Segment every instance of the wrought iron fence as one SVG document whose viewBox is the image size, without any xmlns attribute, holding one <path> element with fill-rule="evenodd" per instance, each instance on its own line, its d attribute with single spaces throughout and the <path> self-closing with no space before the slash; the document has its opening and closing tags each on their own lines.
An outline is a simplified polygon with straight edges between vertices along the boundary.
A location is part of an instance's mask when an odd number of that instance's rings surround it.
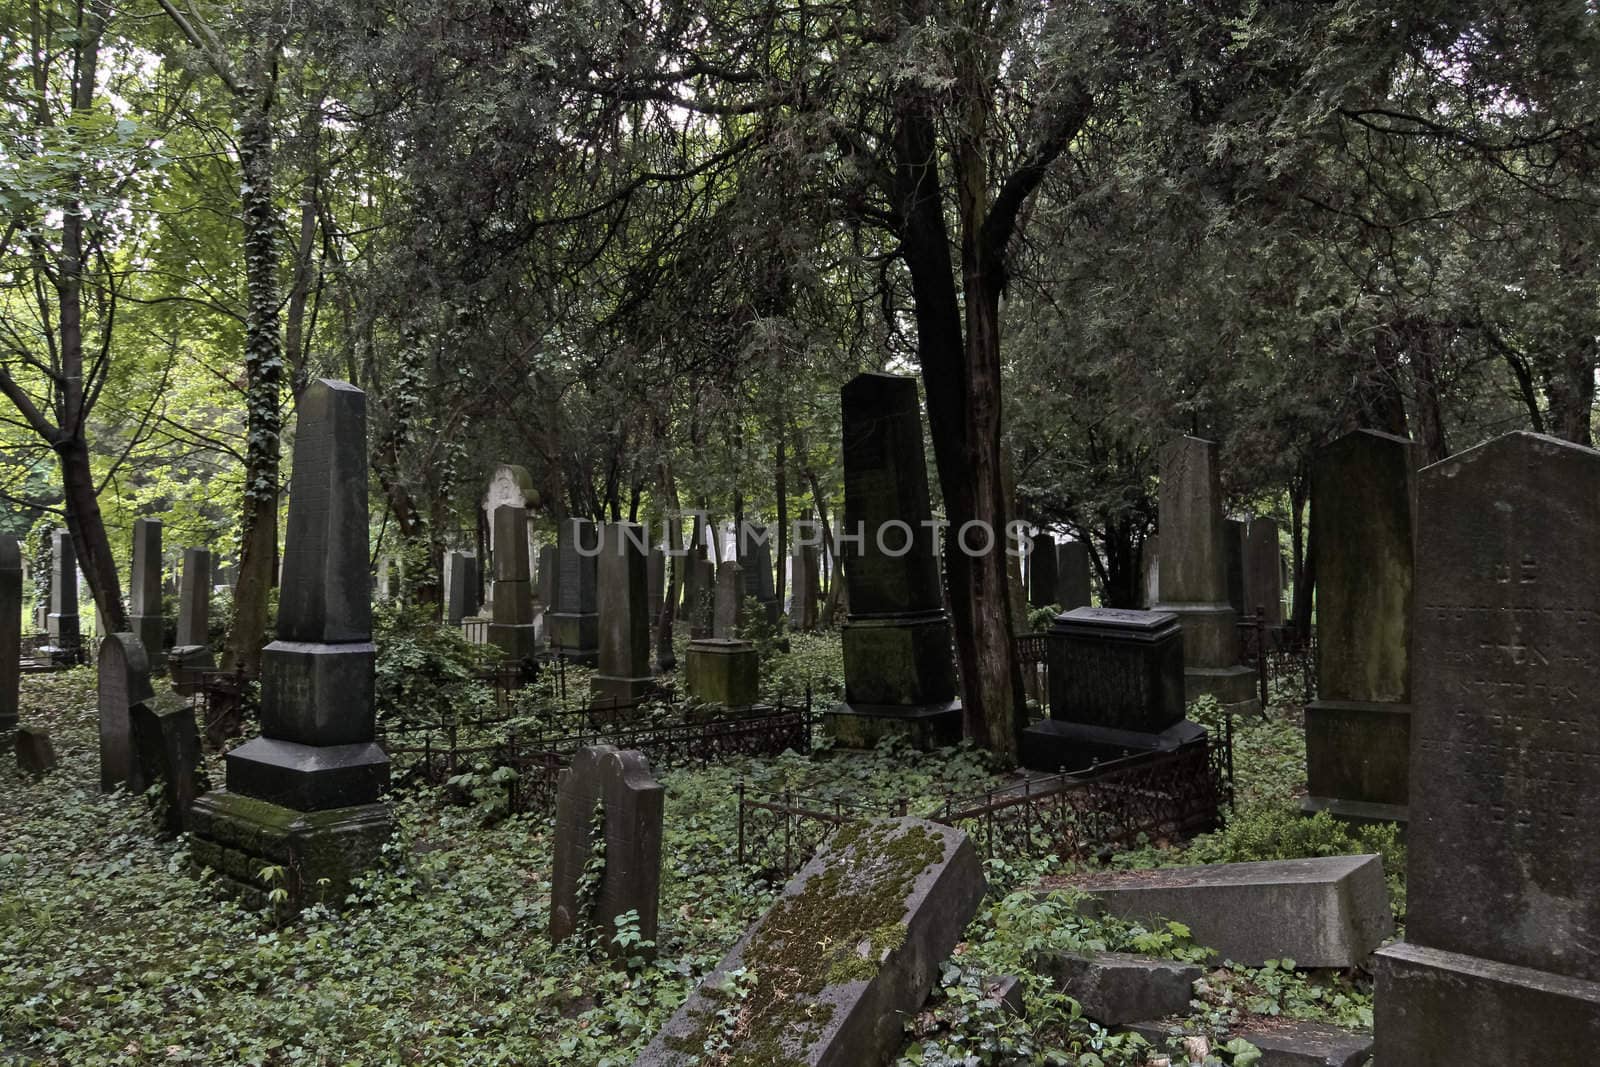
<svg viewBox="0 0 1600 1067">
<path fill-rule="evenodd" d="M 1047 717 L 1050 697 L 1048 654 L 1048 634 L 1041 632 L 1031 632 L 1015 636 L 1013 644 L 1022 675 L 1030 720 Z"/>
<path fill-rule="evenodd" d="M 1242 662 L 1257 669 L 1258 692 L 1263 708 L 1280 703 L 1309 703 L 1316 698 L 1317 647 L 1315 628 L 1307 635 L 1291 624 L 1265 626 L 1259 613 L 1238 622 Z"/>
</svg>

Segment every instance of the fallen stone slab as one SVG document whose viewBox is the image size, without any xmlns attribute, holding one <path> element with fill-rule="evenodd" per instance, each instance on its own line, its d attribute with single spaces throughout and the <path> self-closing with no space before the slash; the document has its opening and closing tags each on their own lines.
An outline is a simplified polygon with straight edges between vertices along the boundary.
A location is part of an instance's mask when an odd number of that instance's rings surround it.
<svg viewBox="0 0 1600 1067">
<path fill-rule="evenodd" d="M 1083 953 L 1051 951 L 1038 953 L 1033 962 L 1039 973 L 1053 978 L 1061 991 L 1078 1002 L 1085 1015 L 1109 1026 L 1139 1020 L 1188 1013 L 1194 983 L 1203 977 L 1202 968 L 1173 961 L 1119 953 Z"/>
<path fill-rule="evenodd" d="M 1120 871 L 1058 877 L 1047 880 L 1046 889 L 1077 888 L 1090 894 L 1089 912 L 1142 921 L 1173 920 L 1188 926 L 1196 943 L 1216 950 L 1218 958 L 1253 967 L 1275 959 L 1292 959 L 1298 967 L 1350 968 L 1365 959 L 1395 931 L 1379 855 L 1359 855 L 1145 870 Z"/>
<path fill-rule="evenodd" d="M 14 738 L 15 753 L 19 769 L 26 774 L 42 775 L 54 769 L 57 764 L 56 754 L 48 732 L 38 727 L 23 726 L 17 728 Z"/>
<path fill-rule="evenodd" d="M 1229 1031 L 1229 1040 L 1235 1037 L 1244 1038 L 1263 1054 L 1256 1067 L 1364 1067 L 1372 1053 L 1373 1039 L 1370 1035 L 1315 1022 L 1254 1015 Z M 1140 1034 L 1159 1048 L 1164 1048 L 1170 1039 L 1186 1036 L 1189 1032 L 1182 1023 L 1157 1020 L 1134 1023 L 1122 1028 Z"/>
<path fill-rule="evenodd" d="M 979 857 L 966 835 L 954 828 L 915 819 L 884 819 L 842 826 L 787 886 L 775 905 L 750 929 L 657 1034 L 636 1061 L 636 1067 L 687 1067 L 704 1062 L 767 1067 L 778 1064 L 811 1067 L 881 1067 L 899 1050 L 905 1020 L 920 1007 L 987 890 Z"/>
</svg>

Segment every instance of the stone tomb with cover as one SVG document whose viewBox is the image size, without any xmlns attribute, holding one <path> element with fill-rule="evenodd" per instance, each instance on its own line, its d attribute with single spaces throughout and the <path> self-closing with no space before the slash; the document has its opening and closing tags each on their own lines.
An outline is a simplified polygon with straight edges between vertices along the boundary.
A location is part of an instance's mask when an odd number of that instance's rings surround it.
<svg viewBox="0 0 1600 1067">
<path fill-rule="evenodd" d="M 1166 612 L 1100 608 L 1079 608 L 1057 616 L 1047 638 L 1050 716 L 1024 730 L 1020 751 L 1025 766 L 1043 771 L 1078 770 L 1131 754 L 1174 750 L 1206 739 L 1205 728 L 1184 718 L 1184 635 L 1178 616 Z"/>
<path fill-rule="evenodd" d="M 929 494 L 917 384 L 914 378 L 867 372 L 854 378 L 841 390 L 845 495 L 843 533 L 862 540 L 848 551 L 841 545 L 849 611 L 841 633 L 846 699 L 824 714 L 824 727 L 844 747 L 871 747 L 883 736 L 900 735 L 924 749 L 957 742 L 963 730 L 950 623 L 944 607 Z"/>
<path fill-rule="evenodd" d="M 955 828 L 914 819 L 867 820 L 841 827 L 787 886 L 777 902 L 740 940 L 654 1038 L 636 1061 L 636 1067 L 687 1067 L 707 1061 L 707 1052 L 731 1038 L 733 1063 L 767 1065 L 805 1064 L 809 1067 L 880 1067 L 890 1061 L 902 1042 L 904 1024 L 921 1005 L 986 892 L 981 860 L 967 836 Z M 736 974 L 748 975 L 751 984 L 737 993 L 731 986 Z"/>
<path fill-rule="evenodd" d="M 1592 1063 L 1600 1044 L 1600 775 L 1600 717 L 1595 707 L 1600 647 L 1600 452 L 1544 436 L 1515 432 L 1426 468 L 1420 474 L 1416 575 L 1406 940 L 1379 952 L 1375 998 L 1376 1062 L 1385 1067 L 1452 1067 L 1467 1060 L 1499 1067 L 1575 1067 Z"/>
<path fill-rule="evenodd" d="M 200 796 L 192 811 L 191 855 L 196 867 L 209 867 L 256 904 L 271 887 L 259 880 L 262 867 L 283 866 L 291 904 L 344 901 L 354 877 L 375 865 L 392 828 L 392 814 L 380 798 L 389 783 L 389 760 L 374 740 L 374 661 L 368 569 L 368 488 L 365 393 L 346 383 L 319 379 L 300 397 L 277 637 L 263 652 L 260 736 L 227 753 L 226 788 Z"/>
</svg>

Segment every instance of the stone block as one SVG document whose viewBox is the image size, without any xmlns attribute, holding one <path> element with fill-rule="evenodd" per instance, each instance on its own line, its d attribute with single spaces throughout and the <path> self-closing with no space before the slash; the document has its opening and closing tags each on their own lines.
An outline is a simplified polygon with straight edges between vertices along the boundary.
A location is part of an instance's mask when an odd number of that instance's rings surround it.
<svg viewBox="0 0 1600 1067">
<path fill-rule="evenodd" d="M 1270 959 L 1293 959 L 1297 966 L 1348 968 L 1363 962 L 1395 930 L 1379 856 L 1363 855 L 1098 873 L 1071 877 L 1064 882 L 1091 894 L 1090 909 L 1119 917 L 1144 921 L 1173 920 L 1188 926 L 1196 943 L 1216 950 L 1218 959 L 1255 967 Z"/>
<path fill-rule="evenodd" d="M 754 705 L 759 698 L 760 665 L 759 656 L 753 644 L 743 641 L 708 638 L 691 641 L 688 647 L 685 684 L 689 695 L 703 702 L 731 708 L 742 708 Z"/>
<path fill-rule="evenodd" d="M 1085 1015 L 1108 1026 L 1189 1012 L 1194 983 L 1205 975 L 1201 968 L 1189 964 L 1119 953 L 1076 953 L 1063 950 L 1038 953 L 1033 965 L 1037 972 L 1052 977 L 1061 991 L 1079 1003 Z"/>
<path fill-rule="evenodd" d="M 188 814 L 195 800 L 205 787 L 200 740 L 193 706 L 186 703 L 174 706 L 169 703 L 159 707 L 153 704 L 135 705 L 132 711 L 132 726 L 134 742 L 147 783 L 161 782 L 162 788 L 161 826 L 166 833 L 174 836 L 188 829 Z"/>
<path fill-rule="evenodd" d="M 942 705 L 954 700 L 957 689 L 950 624 L 943 611 L 887 616 L 862 616 L 852 611 L 841 632 L 847 705 L 901 705 L 908 708 L 920 705 Z"/>
<path fill-rule="evenodd" d="M 1023 732 L 1020 747 L 1020 759 L 1027 768 L 1053 773 L 1060 771 L 1080 771 L 1136 754 L 1158 752 L 1173 752 L 1187 745 L 1198 743 L 1208 737 L 1205 728 L 1186 719 L 1157 734 L 1112 729 L 1048 719 L 1030 724 Z"/>
<path fill-rule="evenodd" d="M 389 760 L 380 747 L 371 742 L 334 746 L 312 746 L 261 737 L 250 741 L 229 752 L 225 758 L 227 791 L 300 811 L 314 811 L 375 803 L 388 784 Z"/>
<path fill-rule="evenodd" d="M 913 819 L 867 821 L 841 827 L 787 886 L 775 905 L 749 930 L 636 1059 L 636 1067 L 692 1067 L 723 1032 L 734 1035 L 733 1062 L 756 1064 L 804 1064 L 808 1067 L 881 1067 L 900 1049 L 905 1019 L 920 1006 L 987 890 L 977 852 L 959 829 Z M 730 973 L 743 969 L 754 981 L 733 1006 L 725 993 Z"/>
<path fill-rule="evenodd" d="M 42 728 L 30 726 L 23 726 L 16 729 L 13 740 L 18 767 L 24 774 L 43 775 L 57 767 L 57 758 L 49 733 Z"/>
<path fill-rule="evenodd" d="M 1262 1054 L 1255 1067 L 1364 1067 L 1369 1061 L 1373 1045 L 1372 1036 L 1315 1022 L 1274 1017 L 1252 1016 L 1245 1019 L 1229 1031 L 1229 1038 L 1240 1037 L 1254 1045 Z M 1138 1033 L 1158 1048 L 1165 1048 L 1170 1039 L 1183 1037 L 1188 1030 L 1183 1024 L 1164 1021 L 1146 1021 L 1128 1025 L 1122 1029 Z"/>
<path fill-rule="evenodd" d="M 265 647 L 262 658 L 260 723 L 263 736 L 308 745 L 346 745 L 369 741 L 374 737 L 374 667 L 377 649 L 370 643 L 329 644 L 275 641 Z"/>
</svg>

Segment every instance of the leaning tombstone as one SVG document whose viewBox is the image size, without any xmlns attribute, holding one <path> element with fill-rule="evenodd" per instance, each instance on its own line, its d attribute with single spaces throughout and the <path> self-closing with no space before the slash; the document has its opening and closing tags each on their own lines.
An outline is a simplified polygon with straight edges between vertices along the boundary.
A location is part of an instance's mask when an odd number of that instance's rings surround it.
<svg viewBox="0 0 1600 1067">
<path fill-rule="evenodd" d="M 551 648 L 572 662 L 587 666 L 594 666 L 598 661 L 599 623 L 597 596 L 598 528 L 592 520 L 571 518 L 562 522 L 558 531 L 557 562 L 559 573 L 556 591 L 557 602 L 548 616 L 548 634 Z"/>
<path fill-rule="evenodd" d="M 1406 939 L 1378 952 L 1374 1007 L 1377 1064 L 1438 1067 L 1464 1062 L 1522 1067 L 1589 1064 L 1600 1041 L 1600 783 L 1592 770 L 1600 752 L 1600 718 L 1593 710 L 1600 587 L 1600 452 L 1542 435 L 1513 432 L 1421 470 L 1419 480 L 1412 691 Z"/>
<path fill-rule="evenodd" d="M 152 670 L 161 670 L 165 662 L 163 654 L 165 621 L 163 609 L 162 570 L 162 524 L 159 519 L 139 518 L 134 521 L 131 570 L 129 627 L 143 645 Z"/>
<path fill-rule="evenodd" d="M 146 705 L 156 697 L 150 681 L 150 665 L 142 643 L 133 633 L 114 633 L 101 642 L 97 658 L 100 777 L 101 792 L 110 792 L 120 786 L 132 794 L 142 793 L 148 784 L 133 736 L 133 715 L 135 707 Z"/>
<path fill-rule="evenodd" d="M 635 1061 L 635 1067 L 689 1067 L 723 1055 L 721 1062 L 818 1067 L 877 1067 L 890 1061 L 901 1045 L 905 1023 L 920 1007 L 987 891 L 980 858 L 966 835 L 955 828 L 915 819 L 884 819 L 841 826 L 787 886 L 778 900 L 708 975 Z"/>
<path fill-rule="evenodd" d="M 0 535 L 0 744 L 4 744 L 19 723 L 19 691 L 21 666 L 22 586 L 22 558 L 19 544 L 14 537 Z"/>
<path fill-rule="evenodd" d="M 263 652 L 260 717 L 261 735 L 226 754 L 226 787 L 203 794 L 191 809 L 191 856 L 195 867 L 215 870 L 225 886 L 259 904 L 273 888 L 285 888 L 291 908 L 317 900 L 343 902 L 356 876 L 376 865 L 392 827 L 391 812 L 380 799 L 389 782 L 389 758 L 374 741 L 374 661 L 368 569 L 368 482 L 365 393 L 344 382 L 320 380 L 309 385 L 300 399 L 276 639 Z M 263 868 L 282 868 L 282 886 L 263 880 Z"/>
<path fill-rule="evenodd" d="M 1316 577 L 1317 659 L 1317 699 L 1305 708 L 1308 794 L 1303 806 L 1308 812 L 1327 811 L 1345 820 L 1405 822 L 1410 788 L 1415 494 L 1416 447 L 1411 440 L 1369 430 L 1357 430 L 1320 450 L 1312 466 L 1312 566 Z"/>
<path fill-rule="evenodd" d="M 608 523 L 600 527 L 600 555 L 597 569 L 599 630 L 598 671 L 591 682 L 595 704 L 615 707 L 637 705 L 654 686 L 650 665 L 650 620 L 648 616 L 647 559 L 644 527 L 631 523 Z"/>
<path fill-rule="evenodd" d="M 850 610 L 842 631 L 845 700 L 824 714 L 824 727 L 844 747 L 872 747 L 882 736 L 899 735 L 924 748 L 956 743 L 963 733 L 950 621 L 945 612 L 930 503 L 917 384 L 913 378 L 868 372 L 858 376 L 841 389 L 845 535 L 862 535 L 858 549 L 843 560 Z"/>
<path fill-rule="evenodd" d="M 633 946 L 613 940 L 622 919 L 631 914 L 636 917 L 638 937 L 653 946 L 657 935 L 663 825 L 663 788 L 652 776 L 642 753 L 601 745 L 580 749 L 558 779 L 549 935 L 553 944 L 583 934 L 596 935 L 612 955 L 626 956 L 638 951 Z M 581 888 L 597 858 L 602 864 L 591 898 Z"/>
<path fill-rule="evenodd" d="M 755 706 L 759 698 L 760 665 L 759 654 L 754 644 L 738 636 L 744 593 L 742 568 L 734 561 L 726 561 L 718 566 L 714 587 L 716 599 L 711 636 L 692 638 L 688 647 L 685 672 L 687 693 L 695 700 L 734 709 L 747 709 Z"/>
</svg>

